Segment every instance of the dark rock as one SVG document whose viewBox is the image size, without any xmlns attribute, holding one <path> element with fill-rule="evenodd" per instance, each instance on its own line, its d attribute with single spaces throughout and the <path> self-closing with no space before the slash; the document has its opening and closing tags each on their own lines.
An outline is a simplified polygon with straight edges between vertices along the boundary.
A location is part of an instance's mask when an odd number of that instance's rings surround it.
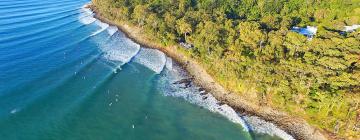
<svg viewBox="0 0 360 140">
<path fill-rule="evenodd" d="M 221 106 L 225 104 L 226 103 L 220 102 L 216 103 Z"/>
<path fill-rule="evenodd" d="M 181 88 L 187 88 L 192 87 L 192 80 L 195 78 L 184 78 L 186 79 L 182 79 L 173 83 L 174 84 L 184 84 L 184 87 Z"/>
<path fill-rule="evenodd" d="M 209 94 L 207 92 L 203 91 L 199 93 L 201 94 L 199 95 L 204 95 Z"/>
<path fill-rule="evenodd" d="M 207 96 L 203 96 L 202 99 L 204 100 L 208 98 Z"/>
</svg>

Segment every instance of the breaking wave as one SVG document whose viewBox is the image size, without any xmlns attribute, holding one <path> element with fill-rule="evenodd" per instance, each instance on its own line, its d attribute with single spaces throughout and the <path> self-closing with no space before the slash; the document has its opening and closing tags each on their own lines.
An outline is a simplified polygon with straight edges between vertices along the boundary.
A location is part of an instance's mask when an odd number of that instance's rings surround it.
<svg viewBox="0 0 360 140">
<path fill-rule="evenodd" d="M 164 53 L 158 50 L 154 49 L 145 48 L 141 48 L 139 52 L 134 58 L 134 62 L 135 62 L 144 66 L 155 72 L 156 74 L 160 74 L 165 66 L 166 62 L 166 57 Z"/>
<path fill-rule="evenodd" d="M 253 131 L 279 137 L 285 140 L 294 140 L 294 138 L 273 124 L 254 116 L 241 116 L 232 108 L 226 104 L 221 103 L 210 93 L 208 93 L 204 90 L 192 84 L 192 80 L 185 71 L 181 69 L 179 65 L 173 63 L 172 59 L 159 50 L 146 48 L 141 48 L 140 45 L 125 37 L 123 33 L 119 32 L 117 26 L 111 26 L 98 20 L 93 17 L 93 12 L 89 9 L 83 8 L 85 14 L 79 20 L 84 24 L 90 24 L 94 22 L 101 28 L 98 31 L 94 32 L 91 36 L 95 35 L 106 30 L 110 37 L 110 42 L 100 46 L 100 50 L 104 53 L 103 56 L 108 60 L 120 62 L 119 67 L 131 61 L 142 65 L 148 68 L 158 74 L 162 74 L 158 80 L 160 87 L 164 93 L 165 96 L 169 96 L 182 98 L 189 102 L 200 106 L 225 117 L 231 121 L 242 126 L 245 131 Z M 183 80 L 183 82 L 178 82 Z"/>
<path fill-rule="evenodd" d="M 117 35 L 112 38 L 111 42 L 105 45 L 100 47 L 100 48 L 104 53 L 104 57 L 108 60 L 120 62 L 122 66 L 123 65 L 131 61 L 132 58 L 138 53 L 140 49 L 140 45 L 137 44 L 130 40 L 130 39 L 122 37 L 122 34 L 118 33 L 120 34 L 115 34 Z"/>
<path fill-rule="evenodd" d="M 160 77 L 160 82 L 165 82 L 158 85 L 164 85 L 163 89 L 165 96 L 170 96 L 183 98 L 191 103 L 196 104 L 209 110 L 220 114 L 224 116 L 233 122 L 239 124 L 243 127 L 244 131 L 248 131 L 249 129 L 244 121 L 232 108 L 225 104 L 221 104 L 220 102 L 215 99 L 215 97 L 203 90 L 198 87 L 191 84 L 192 80 L 179 66 L 168 63 L 164 71 L 164 75 Z"/>
<path fill-rule="evenodd" d="M 283 139 L 284 140 L 295 140 L 295 139 L 284 131 L 280 129 L 275 125 L 259 118 L 260 117 L 252 116 L 244 116 L 242 117 L 248 125 L 249 129 L 252 131 L 258 132 L 259 133 L 268 134 L 272 136 L 277 136 Z"/>
<path fill-rule="evenodd" d="M 115 26 L 111 26 L 107 28 L 107 31 L 110 36 L 113 36 L 118 30 L 119 29 Z"/>
<path fill-rule="evenodd" d="M 106 30 L 109 26 L 109 24 L 104 23 L 98 20 L 96 20 L 95 23 L 97 25 L 101 28 L 90 35 L 90 36 L 94 36 Z"/>
<path fill-rule="evenodd" d="M 268 134 L 273 136 L 277 136 L 285 140 L 294 140 L 294 138 L 273 124 L 265 121 L 257 117 L 251 116 L 242 116 L 239 114 L 232 108 L 226 104 L 220 103 L 211 93 L 207 93 L 203 88 L 198 87 L 192 83 L 193 78 L 189 78 L 189 75 L 176 64 L 173 64 L 171 58 L 167 58 L 166 65 L 164 71 L 159 80 L 160 84 L 158 84 L 163 92 L 165 96 L 170 96 L 175 97 L 182 98 L 191 103 L 198 105 L 211 111 L 212 112 L 218 113 L 225 117 L 231 121 L 242 126 L 244 131 L 254 131 L 259 133 Z"/>
<path fill-rule="evenodd" d="M 96 21 L 96 18 L 94 18 L 94 12 L 89 9 L 90 8 L 83 8 L 85 7 L 81 8 L 81 13 L 78 18 L 81 23 L 87 25 L 92 23 Z"/>
<path fill-rule="evenodd" d="M 166 69 L 171 70 L 173 69 L 173 62 L 171 58 L 170 57 L 166 57 L 166 64 L 165 65 Z"/>
</svg>

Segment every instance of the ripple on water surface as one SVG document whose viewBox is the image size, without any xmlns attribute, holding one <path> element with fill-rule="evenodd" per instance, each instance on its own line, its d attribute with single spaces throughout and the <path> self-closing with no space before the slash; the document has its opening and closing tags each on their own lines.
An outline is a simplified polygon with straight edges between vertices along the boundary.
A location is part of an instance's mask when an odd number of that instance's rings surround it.
<svg viewBox="0 0 360 140">
<path fill-rule="evenodd" d="M 82 6 L 89 1 L 57 0 L 30 0 L 14 1 L 8 0 L 0 2 L 0 34 L 8 33 L 8 37 L 0 38 L 0 127 L 0 138 L 5 139 L 33 140 L 42 139 L 154 139 L 218 139 L 229 140 L 236 139 L 249 140 L 253 139 L 262 140 L 274 140 L 279 138 L 269 135 L 276 135 L 284 139 L 283 132 L 274 126 L 255 117 L 240 116 L 230 107 L 225 104 L 221 104 L 209 93 L 205 94 L 194 84 L 173 84 L 182 79 L 189 78 L 187 74 L 174 62 L 162 52 L 154 49 L 144 48 L 129 39 L 115 27 L 95 19 L 92 11 Z"/>
</svg>

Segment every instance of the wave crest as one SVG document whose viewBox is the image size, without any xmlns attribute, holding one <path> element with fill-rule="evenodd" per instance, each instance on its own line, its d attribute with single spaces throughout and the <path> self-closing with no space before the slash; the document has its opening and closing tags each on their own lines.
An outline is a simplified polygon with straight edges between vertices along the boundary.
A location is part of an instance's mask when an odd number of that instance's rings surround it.
<svg viewBox="0 0 360 140">
<path fill-rule="evenodd" d="M 233 122 L 242 126 L 244 131 L 254 131 L 259 133 L 268 134 L 273 136 L 277 136 L 285 140 L 294 140 L 294 138 L 279 128 L 275 125 L 271 123 L 254 116 L 242 116 L 238 114 L 235 110 L 226 104 L 221 104 L 211 93 L 207 93 L 204 89 L 200 88 L 195 85 L 191 84 L 190 86 L 186 86 L 187 83 L 183 84 L 177 84 L 181 81 L 185 79 L 190 79 L 186 82 L 191 82 L 192 78 L 188 78 L 189 76 L 186 71 L 182 70 L 179 66 L 175 64 L 169 63 L 164 71 L 164 75 L 161 76 L 159 80 L 161 87 L 160 87 L 163 92 L 165 96 L 170 96 L 175 97 L 182 98 L 191 103 L 198 105 L 211 111 L 212 112 L 218 113 L 225 117 L 229 120 Z"/>
<path fill-rule="evenodd" d="M 144 66 L 148 68 L 158 74 L 160 74 L 164 67 L 165 67 L 166 61 L 166 57 L 164 53 L 158 50 L 154 49 L 145 48 L 141 48 L 139 52 L 134 58 L 134 62 L 135 62 Z"/>
<path fill-rule="evenodd" d="M 89 9 L 90 8 L 86 8 L 82 7 L 80 12 L 81 12 L 80 16 L 78 18 L 81 23 L 87 25 L 92 23 L 96 21 L 96 19 L 94 17 L 94 12 Z"/>
<path fill-rule="evenodd" d="M 116 36 L 113 37 L 112 42 L 100 47 L 100 48 L 104 53 L 104 57 L 109 60 L 122 62 L 121 63 L 121 65 L 125 64 L 131 61 L 131 60 L 140 50 L 140 46 L 129 39 L 125 38 L 122 37 L 121 34 L 116 34 L 121 36 L 120 37 Z"/>
<path fill-rule="evenodd" d="M 111 26 L 107 28 L 107 31 L 110 36 L 113 36 L 118 30 L 119 29 L 115 26 Z"/>
</svg>

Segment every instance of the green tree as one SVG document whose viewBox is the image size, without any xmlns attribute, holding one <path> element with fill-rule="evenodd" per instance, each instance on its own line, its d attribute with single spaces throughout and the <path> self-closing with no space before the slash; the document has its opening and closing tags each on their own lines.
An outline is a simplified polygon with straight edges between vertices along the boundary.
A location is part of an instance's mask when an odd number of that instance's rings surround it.
<svg viewBox="0 0 360 140">
<path fill-rule="evenodd" d="M 191 33 L 192 31 L 191 25 L 187 23 L 185 19 L 183 18 L 181 19 L 180 19 L 176 22 L 177 28 L 177 32 L 184 35 L 185 41 L 187 41 L 187 35 Z"/>
</svg>

